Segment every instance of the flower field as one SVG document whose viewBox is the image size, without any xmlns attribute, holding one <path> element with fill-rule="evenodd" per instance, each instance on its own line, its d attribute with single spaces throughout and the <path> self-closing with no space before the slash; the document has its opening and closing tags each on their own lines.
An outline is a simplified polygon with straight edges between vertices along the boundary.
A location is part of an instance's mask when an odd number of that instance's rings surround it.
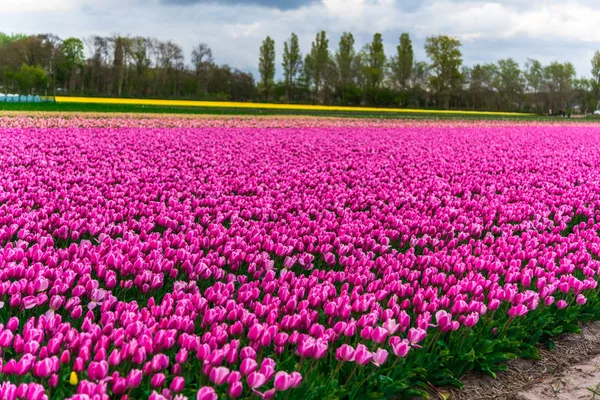
<svg viewBox="0 0 600 400">
<path fill-rule="evenodd" d="M 460 377 L 472 369 L 494 376 L 513 357 L 536 358 L 538 342 L 553 347 L 552 337 L 565 332 L 578 332 L 581 323 L 600 318 L 600 299 L 597 286 L 600 261 L 600 128 L 592 125 L 491 122 L 383 122 L 322 119 L 71 117 L 3 117 L 0 125 L 0 399 L 271 399 L 399 399 L 442 395 L 443 386 L 460 386 Z"/>
</svg>

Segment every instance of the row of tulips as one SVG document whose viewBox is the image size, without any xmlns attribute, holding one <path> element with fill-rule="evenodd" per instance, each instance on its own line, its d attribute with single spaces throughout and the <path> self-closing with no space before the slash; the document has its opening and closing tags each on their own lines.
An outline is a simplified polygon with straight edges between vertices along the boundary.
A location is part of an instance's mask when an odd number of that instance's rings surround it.
<svg viewBox="0 0 600 400">
<path fill-rule="evenodd" d="M 0 399 L 88 399 L 347 398 L 413 398 L 445 385 L 460 385 L 459 377 L 473 368 L 494 375 L 510 357 L 536 357 L 536 344 L 541 341 L 551 346 L 553 335 L 576 331 L 582 321 L 600 318 L 597 282 L 600 254 L 600 145 L 598 128 L 573 125 L 450 124 L 330 125 L 281 129 L 248 127 L 248 120 L 228 119 L 226 128 L 130 128 L 131 117 L 106 128 L 96 128 L 96 119 L 66 119 L 65 128 L 0 127 Z"/>
<path fill-rule="evenodd" d="M 481 126 L 496 127 L 521 125 L 522 126 L 537 126 L 541 122 L 523 120 L 517 121 L 512 118 L 491 120 L 437 120 L 428 118 L 424 119 L 404 117 L 398 119 L 390 118 L 381 119 L 365 118 L 349 118 L 297 116 L 227 116 L 209 117 L 205 115 L 188 115 L 132 114 L 88 113 L 89 114 L 52 112 L 42 113 L 5 112 L 0 114 L 0 126 L 7 128 L 94 128 L 98 129 L 115 128 L 151 129 L 160 128 L 324 128 L 359 129 L 368 128 L 419 127 L 424 128 L 429 127 L 438 128 L 444 126 L 452 127 L 467 126 Z M 593 123 L 582 121 L 574 122 L 557 119 L 544 121 L 544 124 L 551 124 L 555 126 L 588 126 Z"/>
</svg>

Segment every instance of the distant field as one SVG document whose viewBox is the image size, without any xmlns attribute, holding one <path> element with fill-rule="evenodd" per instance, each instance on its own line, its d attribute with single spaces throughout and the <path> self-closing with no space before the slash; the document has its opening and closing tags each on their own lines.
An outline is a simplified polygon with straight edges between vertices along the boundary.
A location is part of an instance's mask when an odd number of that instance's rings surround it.
<svg viewBox="0 0 600 400">
<path fill-rule="evenodd" d="M 448 115 L 484 115 L 513 116 L 530 116 L 534 114 L 521 113 L 499 112 L 460 111 L 452 110 L 438 110 L 434 111 L 419 109 L 388 108 L 331 106 L 315 105 L 285 104 L 233 102 L 201 101 L 177 100 L 140 99 L 118 98 L 73 97 L 66 97 L 60 96 L 55 98 L 57 103 L 94 104 L 142 105 L 151 106 L 174 107 L 190 107 L 213 108 L 240 109 L 252 109 L 297 111 L 298 110 L 306 111 L 353 112 L 423 114 L 434 113 Z"/>
<path fill-rule="evenodd" d="M 28 111 L 32 112 L 41 111 L 131 113 L 184 114 L 235 115 L 299 115 L 374 118 L 405 118 L 476 119 L 504 119 L 531 120 L 546 119 L 535 114 L 519 113 L 466 111 L 387 108 L 302 105 L 257 103 L 192 101 L 180 100 L 128 99 L 76 97 L 62 97 L 58 96 L 55 103 L 0 103 L 0 111 Z"/>
</svg>

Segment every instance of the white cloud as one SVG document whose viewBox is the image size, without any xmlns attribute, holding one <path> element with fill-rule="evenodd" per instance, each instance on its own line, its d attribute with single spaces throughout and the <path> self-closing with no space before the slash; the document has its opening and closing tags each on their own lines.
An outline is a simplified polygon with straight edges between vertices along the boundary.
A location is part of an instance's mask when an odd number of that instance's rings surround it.
<svg viewBox="0 0 600 400">
<path fill-rule="evenodd" d="M 596 27 L 600 17 L 600 0 L 539 1 L 509 0 L 501 1 L 479 0 L 321 0 L 297 9 L 271 9 L 263 7 L 270 0 L 237 0 L 235 5 L 205 3 L 186 5 L 166 5 L 160 0 L 0 0 L 0 13 L 8 13 L 10 18 L 3 18 L 2 29 L 8 32 L 38 33 L 43 32 L 54 32 L 64 37 L 73 36 L 83 37 L 93 34 L 129 33 L 173 40 L 183 46 L 187 54 L 196 42 L 206 42 L 212 47 L 216 60 L 244 70 L 256 71 L 258 47 L 265 36 L 269 35 L 275 39 L 280 59 L 284 41 L 293 31 L 299 35 L 303 53 L 308 52 L 315 33 L 323 29 L 328 32 L 331 48 L 335 49 L 342 31 L 354 32 L 358 48 L 370 40 L 375 32 L 383 33 L 386 52 L 393 53 L 400 33 L 405 31 L 411 34 L 417 58 L 424 59 L 422 47 L 426 36 L 443 33 L 457 36 L 462 40 L 465 63 L 490 62 L 510 56 L 523 63 L 527 58 L 537 58 L 545 62 L 556 60 L 571 60 L 580 74 L 588 75 L 591 54 L 600 47 L 600 31 Z M 249 4 L 258 2 L 262 7 Z"/>
<path fill-rule="evenodd" d="M 0 3 L 0 13 L 20 13 L 29 12 L 33 13 L 46 12 L 64 12 L 71 11 L 79 6 L 84 1 L 78 0 L 42 0 L 44 1 L 36 0 L 2 0 Z"/>
</svg>

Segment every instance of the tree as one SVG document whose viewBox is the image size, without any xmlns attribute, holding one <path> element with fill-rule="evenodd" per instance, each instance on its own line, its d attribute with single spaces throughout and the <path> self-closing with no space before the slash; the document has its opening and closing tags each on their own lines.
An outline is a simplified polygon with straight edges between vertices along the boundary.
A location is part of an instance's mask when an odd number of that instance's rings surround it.
<svg viewBox="0 0 600 400">
<path fill-rule="evenodd" d="M 544 82 L 544 70 L 542 64 L 537 60 L 529 59 L 525 64 L 525 70 L 524 75 L 527 88 L 529 91 L 535 94 L 539 93 L 542 89 Z"/>
<path fill-rule="evenodd" d="M 179 80 L 183 67 L 183 62 L 184 58 L 182 48 L 177 44 L 169 40 L 164 42 L 157 41 L 154 46 L 157 59 L 156 64 L 158 79 L 155 79 L 155 93 L 161 96 L 170 97 L 174 95 L 177 96 L 179 92 Z"/>
<path fill-rule="evenodd" d="M 399 39 L 399 44 L 397 47 L 397 53 L 390 61 L 390 66 L 392 82 L 401 90 L 406 91 L 410 82 L 410 81 L 414 60 L 414 54 L 411 40 L 408 33 L 402 33 Z"/>
<path fill-rule="evenodd" d="M 541 99 L 540 93 L 543 89 L 544 83 L 544 69 L 542 65 L 538 60 L 528 59 L 525 65 L 524 75 L 526 86 L 526 90 L 530 95 L 534 110 L 541 111 L 543 105 Z"/>
<path fill-rule="evenodd" d="M 594 92 L 595 78 L 585 79 L 587 78 L 581 78 L 573 80 L 573 87 L 575 95 L 575 99 L 580 105 L 582 111 L 586 114 L 591 110 L 595 110 L 597 98 Z"/>
<path fill-rule="evenodd" d="M 109 44 L 109 39 L 101 36 L 92 36 L 86 39 L 86 43 L 92 53 L 92 57 L 88 61 L 88 70 L 90 71 L 90 75 L 88 87 L 93 91 L 105 94 L 109 89 L 111 80 L 110 75 L 105 67 L 109 62 L 110 55 Z"/>
<path fill-rule="evenodd" d="M 324 75 L 323 76 L 322 93 L 322 97 L 325 104 L 328 104 L 334 101 L 337 91 L 337 89 L 339 74 L 337 67 L 337 65 L 331 56 L 328 60 Z"/>
<path fill-rule="evenodd" d="M 365 47 L 364 51 L 364 59 L 366 63 L 364 70 L 368 88 L 376 88 L 380 86 L 384 78 L 386 58 L 381 33 L 376 33 L 373 38 L 372 42 Z"/>
<path fill-rule="evenodd" d="M 135 85 L 135 93 L 139 96 L 146 94 L 148 82 L 150 81 L 149 70 L 151 65 L 150 54 L 152 46 L 152 39 L 137 36 L 131 40 L 131 54 L 135 71 L 135 79 L 133 82 Z"/>
<path fill-rule="evenodd" d="M 19 72 L 14 75 L 14 78 L 17 82 L 19 88 L 19 92 L 23 94 L 32 92 L 35 89 L 39 90 L 43 88 L 46 84 L 47 80 L 47 75 L 43 68 L 34 66 L 30 66 L 26 64 L 23 64 L 20 69 Z"/>
<path fill-rule="evenodd" d="M 499 109 L 510 110 L 514 110 L 519 109 L 524 89 L 524 79 L 518 63 L 511 58 L 508 59 L 499 61 L 497 73 L 494 85 L 499 95 L 500 105 Z"/>
<path fill-rule="evenodd" d="M 600 51 L 596 51 L 593 57 L 592 62 L 592 74 L 593 78 L 590 83 L 591 83 L 591 90 L 596 98 L 597 100 L 600 96 Z"/>
<path fill-rule="evenodd" d="M 114 49 L 113 62 L 113 74 L 114 76 L 113 81 L 116 88 L 116 93 L 119 98 L 122 93 L 125 78 L 125 74 L 130 51 L 130 42 L 129 38 L 118 35 L 115 35 L 110 39 Z"/>
<path fill-rule="evenodd" d="M 461 42 L 456 38 L 445 35 L 440 35 L 426 38 L 425 50 L 427 55 L 431 61 L 431 70 L 435 73 L 430 78 L 430 84 L 434 90 L 442 100 L 445 108 L 449 108 L 450 97 L 451 93 L 460 77 L 460 73 L 459 69 L 462 64 Z"/>
<path fill-rule="evenodd" d="M 192 63 L 195 69 L 196 91 L 196 95 L 200 96 L 202 92 L 206 93 L 208 90 L 208 75 L 209 67 L 214 61 L 211 48 L 205 43 L 198 43 L 192 51 L 191 56 Z M 204 87 L 202 86 L 201 81 L 204 81 Z"/>
<path fill-rule="evenodd" d="M 573 80 L 575 77 L 575 67 L 569 62 L 562 63 L 558 62 L 553 62 L 544 68 L 544 77 L 548 99 L 549 106 L 554 109 L 563 110 L 567 107 L 573 86 Z"/>
<path fill-rule="evenodd" d="M 76 75 L 77 71 L 83 66 L 85 60 L 83 51 L 84 47 L 83 42 L 77 38 L 69 38 L 64 40 L 61 47 L 61 51 L 63 60 L 63 65 L 69 77 L 69 91 L 74 91 Z"/>
<path fill-rule="evenodd" d="M 28 36 L 25 34 L 9 34 L 11 35 L 1 32 L 0 33 L 0 46 L 4 46 L 15 41 L 26 39 Z"/>
<path fill-rule="evenodd" d="M 600 51 L 596 51 L 592 59 L 592 75 L 596 83 L 596 85 L 600 85 Z"/>
<path fill-rule="evenodd" d="M 260 48 L 259 67 L 259 71 L 261 78 L 261 83 L 266 99 L 270 98 L 271 91 L 273 86 L 275 73 L 275 41 L 268 36 L 263 42 Z"/>
<path fill-rule="evenodd" d="M 341 89 L 342 104 L 346 102 L 346 92 L 355 79 L 355 64 L 356 52 L 354 47 L 355 43 L 353 35 L 348 32 L 344 32 L 340 38 L 338 50 L 334 56 L 339 76 L 339 86 Z"/>
<path fill-rule="evenodd" d="M 497 67 L 493 64 L 477 64 L 471 68 L 469 78 L 469 91 L 471 95 L 471 103 L 473 108 L 478 109 L 490 109 L 494 94 L 494 83 L 497 72 Z"/>
<path fill-rule="evenodd" d="M 284 49 L 282 66 L 284 70 L 284 76 L 287 99 L 291 100 L 293 99 L 294 89 L 296 82 L 297 76 L 302 67 L 302 56 L 300 49 L 297 35 L 292 32 L 290 39 L 284 43 Z"/>
<path fill-rule="evenodd" d="M 328 47 L 329 42 L 325 31 L 321 31 L 317 35 L 311 46 L 311 51 L 307 60 L 309 64 L 310 74 L 311 79 L 315 86 L 315 95 L 317 99 L 319 99 L 320 91 L 325 75 L 329 66 L 330 55 Z"/>
</svg>

